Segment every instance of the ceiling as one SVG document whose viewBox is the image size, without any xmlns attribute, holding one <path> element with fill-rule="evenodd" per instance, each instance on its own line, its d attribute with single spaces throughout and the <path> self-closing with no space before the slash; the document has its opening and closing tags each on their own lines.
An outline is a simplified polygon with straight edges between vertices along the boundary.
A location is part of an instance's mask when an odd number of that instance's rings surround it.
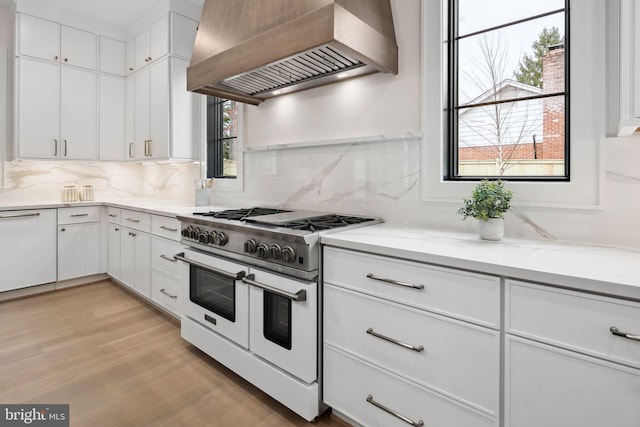
<svg viewBox="0 0 640 427">
<path fill-rule="evenodd" d="M 31 3 L 40 2 L 53 6 L 58 9 L 72 12 L 75 16 L 82 16 L 103 23 L 117 27 L 127 28 L 135 24 L 144 15 L 164 4 L 168 4 L 170 0 L 31 0 Z M 205 0 L 178 0 L 185 1 L 201 6 Z M 15 0 L 0 0 L 0 4 L 10 4 L 16 2 Z"/>
</svg>

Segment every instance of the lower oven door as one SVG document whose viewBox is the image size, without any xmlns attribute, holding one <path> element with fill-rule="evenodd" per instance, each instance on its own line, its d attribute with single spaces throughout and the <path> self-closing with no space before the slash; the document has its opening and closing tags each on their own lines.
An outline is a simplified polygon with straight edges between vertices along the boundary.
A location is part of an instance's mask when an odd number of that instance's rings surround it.
<svg viewBox="0 0 640 427">
<path fill-rule="evenodd" d="M 247 268 L 240 264 L 222 259 L 215 256 L 186 249 L 184 253 L 175 256 L 182 261 L 183 295 L 188 296 L 182 299 L 182 310 L 183 314 L 245 348 L 249 346 L 249 316 L 248 312 L 249 304 L 249 286 L 241 280 L 247 274 Z"/>
<path fill-rule="evenodd" d="M 289 373 L 308 383 L 315 382 L 317 375 L 317 282 L 306 282 L 287 278 L 260 270 L 251 268 L 249 276 L 242 280 L 250 286 L 250 347 L 251 351 Z"/>
</svg>

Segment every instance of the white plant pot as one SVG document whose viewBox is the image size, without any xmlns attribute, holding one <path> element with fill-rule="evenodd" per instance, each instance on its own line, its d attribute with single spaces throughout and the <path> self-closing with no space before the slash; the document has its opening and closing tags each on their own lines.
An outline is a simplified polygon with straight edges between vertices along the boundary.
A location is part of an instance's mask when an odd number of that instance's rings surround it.
<svg viewBox="0 0 640 427">
<path fill-rule="evenodd" d="M 482 220 L 478 220 L 478 233 L 480 238 L 486 240 L 497 241 L 502 239 L 504 235 L 504 223 L 503 218 L 491 218 L 486 221 Z"/>
</svg>

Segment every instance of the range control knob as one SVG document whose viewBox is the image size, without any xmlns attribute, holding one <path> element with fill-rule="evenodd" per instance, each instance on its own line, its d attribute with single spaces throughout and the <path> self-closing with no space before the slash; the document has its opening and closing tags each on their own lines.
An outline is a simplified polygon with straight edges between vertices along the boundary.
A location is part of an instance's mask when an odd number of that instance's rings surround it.
<svg viewBox="0 0 640 427">
<path fill-rule="evenodd" d="M 209 237 L 209 233 L 205 232 L 203 232 L 198 235 L 198 242 L 203 244 L 207 244 L 208 242 Z"/>
<path fill-rule="evenodd" d="M 270 255 L 270 250 L 268 245 L 266 244 L 260 244 L 256 249 L 257 256 L 260 258 L 264 259 L 268 259 Z"/>
<path fill-rule="evenodd" d="M 270 248 L 270 255 L 272 259 L 276 259 L 276 260 L 281 258 L 281 247 L 277 244 L 272 244 Z"/>
<path fill-rule="evenodd" d="M 289 246 L 285 246 L 282 250 L 282 252 L 281 257 L 284 262 L 290 263 L 294 262 L 296 254 L 293 248 Z"/>
<path fill-rule="evenodd" d="M 200 230 L 196 227 L 191 227 L 191 228 L 189 231 L 189 237 L 196 240 L 199 238 Z"/>
<path fill-rule="evenodd" d="M 250 239 L 244 242 L 244 251 L 248 253 L 255 253 L 256 251 L 257 244 L 255 240 L 254 239 Z"/>
<path fill-rule="evenodd" d="M 189 235 L 190 227 L 188 227 L 183 229 L 182 228 L 181 235 L 184 237 L 189 237 Z"/>
<path fill-rule="evenodd" d="M 227 245 L 228 239 L 227 235 L 223 232 L 217 232 L 216 234 L 217 238 L 216 240 L 218 245 L 223 246 Z"/>
</svg>

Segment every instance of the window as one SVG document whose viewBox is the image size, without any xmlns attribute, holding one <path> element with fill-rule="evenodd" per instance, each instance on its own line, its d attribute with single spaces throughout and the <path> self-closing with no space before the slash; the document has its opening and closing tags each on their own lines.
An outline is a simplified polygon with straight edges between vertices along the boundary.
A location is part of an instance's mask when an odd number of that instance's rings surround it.
<svg viewBox="0 0 640 427">
<path fill-rule="evenodd" d="M 240 115 L 240 103 L 215 97 L 208 96 L 206 100 L 206 130 L 207 164 L 207 177 L 219 179 L 236 179 L 240 172 L 240 149 L 239 145 Z"/>
<path fill-rule="evenodd" d="M 486 177 L 513 180 L 569 180 L 569 102 L 568 93 L 569 39 L 568 35 L 569 13 L 568 0 L 515 1 L 511 0 L 448 0 L 447 63 L 446 123 L 444 180 L 475 180 Z"/>
</svg>

